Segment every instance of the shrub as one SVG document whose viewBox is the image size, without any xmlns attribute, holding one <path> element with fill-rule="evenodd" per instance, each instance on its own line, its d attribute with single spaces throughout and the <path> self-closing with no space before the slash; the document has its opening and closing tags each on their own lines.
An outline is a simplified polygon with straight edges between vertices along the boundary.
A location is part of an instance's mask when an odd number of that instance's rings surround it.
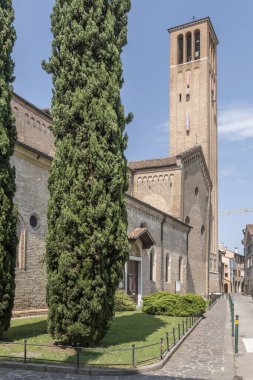
<svg viewBox="0 0 253 380">
<path fill-rule="evenodd" d="M 194 315 L 201 315 L 205 312 L 206 308 L 206 302 L 201 296 L 190 294 L 179 295 L 166 292 L 158 292 L 143 298 L 143 306 L 142 310 L 149 314 L 165 315 L 172 316 L 179 316 L 184 317 Z"/>
<path fill-rule="evenodd" d="M 115 311 L 132 311 L 136 310 L 136 305 L 130 296 L 126 294 L 123 290 L 117 289 L 115 295 Z"/>
</svg>

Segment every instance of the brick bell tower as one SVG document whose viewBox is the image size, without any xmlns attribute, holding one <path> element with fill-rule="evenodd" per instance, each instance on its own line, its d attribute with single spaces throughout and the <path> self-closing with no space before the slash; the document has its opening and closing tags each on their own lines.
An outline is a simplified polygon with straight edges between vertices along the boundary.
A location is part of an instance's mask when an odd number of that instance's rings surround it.
<svg viewBox="0 0 253 380">
<path fill-rule="evenodd" d="M 211 241 L 209 271 L 209 288 L 211 292 L 219 291 L 218 260 L 218 187 L 217 168 L 218 164 L 217 141 L 217 51 L 218 40 L 210 19 L 208 17 L 178 26 L 169 29 L 170 35 L 170 155 L 174 156 L 197 145 L 201 145 L 210 174 L 213 186 L 211 200 L 211 207 L 212 211 L 211 220 Z"/>
</svg>

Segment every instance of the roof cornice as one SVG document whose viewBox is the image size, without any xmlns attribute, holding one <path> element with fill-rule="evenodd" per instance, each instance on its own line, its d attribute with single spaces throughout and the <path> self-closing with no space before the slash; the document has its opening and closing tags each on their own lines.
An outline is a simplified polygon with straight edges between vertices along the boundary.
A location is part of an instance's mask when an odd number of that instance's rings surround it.
<svg viewBox="0 0 253 380">
<path fill-rule="evenodd" d="M 207 181 L 208 181 L 210 188 L 212 189 L 213 186 L 212 181 L 208 167 L 206 163 L 205 157 L 203 153 L 203 151 L 201 145 L 196 145 L 195 147 L 191 148 L 188 150 L 177 155 L 176 158 L 180 160 L 184 165 L 184 162 L 192 156 L 199 154 L 201 157 L 203 165 L 202 168 Z"/>
<path fill-rule="evenodd" d="M 52 122 L 52 117 L 47 113 L 33 104 L 28 101 L 19 95 L 15 93 L 13 93 L 13 100 L 22 105 L 24 105 L 32 111 L 38 114 L 39 116 L 44 118 L 47 122 L 51 124 Z"/>
<path fill-rule="evenodd" d="M 210 18 L 209 17 L 205 17 L 198 20 L 196 20 L 186 23 L 173 27 L 172 27 L 168 29 L 169 33 L 173 32 L 174 31 L 178 31 L 183 29 L 189 26 L 193 26 L 198 25 L 205 22 L 208 22 L 210 28 L 212 32 L 216 42 L 216 44 L 219 44 L 219 41 L 216 34 Z"/>
<path fill-rule="evenodd" d="M 158 214 L 162 221 L 162 219 L 165 219 L 170 220 L 184 228 L 187 232 L 191 232 L 189 231 L 193 228 L 192 227 L 181 220 L 170 214 L 166 213 L 143 201 L 126 193 L 125 195 L 126 199 L 127 200 L 135 203 L 149 210 Z"/>
</svg>

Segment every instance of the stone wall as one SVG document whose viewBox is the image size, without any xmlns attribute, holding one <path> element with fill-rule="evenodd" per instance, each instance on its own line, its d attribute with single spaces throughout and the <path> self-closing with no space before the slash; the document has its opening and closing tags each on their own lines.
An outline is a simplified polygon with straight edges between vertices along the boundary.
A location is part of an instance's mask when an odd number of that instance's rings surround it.
<svg viewBox="0 0 253 380">
<path fill-rule="evenodd" d="M 210 198 L 210 189 L 203 175 L 202 168 L 202 162 L 198 153 L 184 162 L 184 174 L 183 207 L 183 220 L 192 226 L 192 229 L 189 235 L 189 274 L 188 283 L 190 292 L 200 294 L 207 295 L 208 291 L 208 262 L 210 246 L 209 226 Z"/>
<path fill-rule="evenodd" d="M 181 192 L 181 172 L 179 168 L 175 167 L 173 168 L 155 169 L 157 168 L 135 171 L 132 180 L 132 195 L 141 200 L 166 213 L 172 214 L 176 217 L 180 217 L 180 212 L 181 204 L 180 206 Z"/>
<path fill-rule="evenodd" d="M 175 282 L 179 280 L 179 261 L 181 256 L 182 264 L 181 293 L 187 292 L 187 235 L 190 229 L 182 223 L 171 217 L 159 212 L 133 198 L 127 198 L 128 230 L 130 232 L 136 228 L 140 227 L 144 222 L 156 243 L 154 247 L 156 260 L 156 272 L 155 281 L 150 281 L 150 255 L 151 249 L 142 251 L 143 289 L 143 296 L 157 291 L 167 290 L 174 293 L 175 291 Z M 169 255 L 168 281 L 166 281 L 166 255 Z M 163 227 L 163 245 L 161 239 L 161 231 Z"/>
<path fill-rule="evenodd" d="M 46 154 L 50 156 L 53 156 L 55 152 L 54 141 L 53 135 L 49 127 L 52 122 L 50 115 L 38 109 L 25 100 L 15 94 L 12 100 L 12 107 L 13 113 L 16 119 L 16 125 L 17 131 L 18 141 L 25 144 L 37 149 L 37 150 Z"/>
<path fill-rule="evenodd" d="M 44 259 L 45 255 L 45 239 L 47 226 L 46 213 L 49 194 L 47 189 L 48 173 L 49 162 L 38 159 L 36 154 L 30 152 L 29 161 L 25 158 L 21 159 L 22 153 L 19 149 L 18 156 L 12 157 L 11 161 L 14 165 L 16 169 L 16 185 L 17 189 L 15 197 L 15 203 L 17 204 L 19 216 L 19 222 L 22 226 L 23 233 L 22 233 L 18 250 L 16 274 L 16 285 L 15 310 L 34 309 L 42 309 L 47 307 L 45 295 L 46 285 L 46 275 Z M 37 217 L 37 226 L 32 228 L 31 224 L 31 217 Z"/>
</svg>

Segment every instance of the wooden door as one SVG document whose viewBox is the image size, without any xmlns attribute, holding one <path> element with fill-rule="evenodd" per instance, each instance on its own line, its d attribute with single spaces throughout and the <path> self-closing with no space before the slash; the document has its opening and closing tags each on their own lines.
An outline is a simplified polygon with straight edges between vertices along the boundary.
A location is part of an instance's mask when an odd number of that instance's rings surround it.
<svg viewBox="0 0 253 380">
<path fill-rule="evenodd" d="M 127 294 L 131 296 L 135 301 L 137 304 L 138 302 L 138 263 L 137 261 L 129 260 L 127 264 Z"/>
</svg>

